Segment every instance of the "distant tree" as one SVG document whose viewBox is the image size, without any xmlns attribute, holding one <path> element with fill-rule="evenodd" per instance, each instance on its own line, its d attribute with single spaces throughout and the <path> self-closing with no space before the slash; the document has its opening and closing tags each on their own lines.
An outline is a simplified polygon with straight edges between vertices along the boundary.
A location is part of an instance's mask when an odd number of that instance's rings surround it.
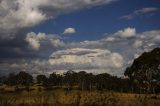
<svg viewBox="0 0 160 106">
<path fill-rule="evenodd" d="M 10 73 L 7 78 L 5 83 L 9 85 L 16 85 L 17 83 L 17 78 L 15 74 L 14 73 Z"/>
<path fill-rule="evenodd" d="M 58 86 L 62 86 L 63 82 L 63 76 L 59 74 L 55 74 L 57 75 L 57 81 L 56 85 Z"/>
<path fill-rule="evenodd" d="M 58 85 L 58 81 L 59 82 L 57 74 L 54 72 L 51 74 L 50 73 L 49 79 L 49 83 L 54 86 Z"/>
<path fill-rule="evenodd" d="M 44 75 L 38 75 L 36 78 L 37 83 L 40 84 L 44 84 L 42 85 L 46 84 L 47 80 L 48 80 L 46 76 Z"/>
<path fill-rule="evenodd" d="M 17 84 L 25 85 L 29 85 L 29 84 L 33 83 L 33 77 L 29 74 L 25 72 L 22 71 L 18 73 L 16 77 L 17 79 Z"/>
<path fill-rule="evenodd" d="M 0 77 L 0 85 L 1 85 L 3 81 L 2 82 L 2 77 Z"/>
<path fill-rule="evenodd" d="M 110 80 L 111 76 L 109 74 L 105 73 L 102 74 L 100 74 L 96 75 L 96 85 L 97 89 L 101 90 L 104 89 L 111 89 L 109 88 L 113 85 L 110 84 L 114 84 L 110 82 L 111 78 Z"/>
<path fill-rule="evenodd" d="M 86 75 L 87 73 L 85 71 L 81 71 L 77 73 L 77 76 L 79 77 L 77 77 L 79 85 L 81 89 L 81 90 L 85 90 L 86 86 L 85 88 L 86 83 L 85 85 Z"/>
<path fill-rule="evenodd" d="M 68 91 L 71 87 L 72 86 L 76 83 L 76 73 L 74 71 L 70 70 L 65 73 L 64 74 L 64 78 L 63 78 L 65 85 L 68 87 Z"/>
<path fill-rule="evenodd" d="M 94 85 L 96 81 L 95 82 L 95 77 L 92 73 L 88 73 L 86 74 L 84 80 L 85 78 L 84 86 L 85 84 L 85 89 L 90 90 L 92 90 Z"/>
<path fill-rule="evenodd" d="M 1 78 L 0 76 L 0 84 L 5 84 L 7 80 L 7 77 L 6 76 L 2 76 Z"/>
</svg>

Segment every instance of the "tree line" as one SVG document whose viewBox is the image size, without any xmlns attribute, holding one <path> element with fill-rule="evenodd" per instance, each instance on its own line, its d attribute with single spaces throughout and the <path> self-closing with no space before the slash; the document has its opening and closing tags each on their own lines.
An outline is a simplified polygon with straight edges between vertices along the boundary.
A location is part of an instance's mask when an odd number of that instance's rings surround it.
<svg viewBox="0 0 160 106">
<path fill-rule="evenodd" d="M 69 90 L 70 90 L 76 87 L 77 88 L 81 90 L 109 90 L 121 92 L 145 93 L 156 93 L 160 92 L 160 48 L 156 48 L 150 52 L 146 52 L 144 53 L 136 59 L 134 61 L 132 65 L 126 69 L 125 73 L 123 74 L 127 77 L 125 78 L 121 78 L 114 76 L 111 75 L 107 73 L 103 73 L 95 75 L 91 73 L 88 73 L 84 71 L 76 72 L 70 70 L 66 72 L 61 75 L 54 72 L 48 76 L 42 75 L 37 75 L 35 80 L 29 73 L 27 73 L 22 71 L 17 74 L 13 74 L 13 73 L 10 74 L 6 77 L 0 77 L 0 82 L 1 84 L 12 85 L 22 85 L 27 86 L 35 84 L 38 84 L 47 88 L 56 87 L 64 87 Z"/>
<path fill-rule="evenodd" d="M 115 76 L 111 76 L 110 74 L 106 73 L 99 74 L 95 75 L 91 73 L 88 73 L 84 71 L 76 72 L 70 70 L 66 72 L 61 75 L 54 72 L 47 77 L 48 76 L 42 75 L 37 75 L 35 80 L 29 73 L 27 73 L 22 71 L 17 74 L 9 74 L 8 77 L 1 77 L 0 79 L 0 83 L 12 86 L 19 85 L 27 86 L 31 86 L 35 84 L 37 84 L 47 88 L 56 87 L 65 87 L 65 89 L 70 90 L 75 88 L 75 87 L 80 90 L 108 90 L 120 92 L 127 92 L 142 93 L 146 93 L 138 90 L 134 82 L 128 78 L 119 78 Z"/>
<path fill-rule="evenodd" d="M 124 79 L 109 75 L 110 74 L 104 73 L 96 75 L 92 74 L 93 73 L 88 73 L 84 71 L 76 72 L 70 70 L 66 72 L 61 75 L 54 72 L 47 77 L 48 76 L 42 75 L 37 75 L 35 81 L 31 74 L 22 71 L 17 74 L 12 74 L 14 73 L 9 74 L 8 77 L 1 77 L 0 79 L 0 83 L 2 84 L 11 85 L 9 86 L 20 85 L 28 86 L 30 85 L 37 84 L 41 85 L 45 87 L 60 87 L 64 86 L 69 90 L 73 88 L 74 87 L 76 87 L 81 90 L 91 90 L 95 89 L 100 90 L 109 90 L 122 91 L 127 91 L 128 87 L 127 86 L 129 82 L 129 80 L 128 79 Z"/>
</svg>

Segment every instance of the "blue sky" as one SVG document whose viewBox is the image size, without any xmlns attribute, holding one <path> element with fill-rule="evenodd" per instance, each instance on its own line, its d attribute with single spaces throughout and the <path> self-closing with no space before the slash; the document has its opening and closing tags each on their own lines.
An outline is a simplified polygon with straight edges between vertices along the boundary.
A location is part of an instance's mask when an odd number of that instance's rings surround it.
<svg viewBox="0 0 160 106">
<path fill-rule="evenodd" d="M 103 35 L 107 33 L 109 33 L 108 34 L 116 32 L 118 30 L 128 27 L 133 27 L 137 29 L 137 32 L 141 32 L 149 30 L 155 30 L 160 28 L 159 20 L 160 18 L 160 11 L 157 11 L 137 16 L 132 19 L 128 20 L 124 19 L 121 19 L 122 16 L 129 14 L 137 10 L 144 8 L 150 8 L 154 7 L 155 8 L 159 8 L 160 6 L 160 1 L 156 0 L 119 0 L 119 1 L 111 3 L 110 5 L 103 5 L 91 8 L 88 8 L 59 16 L 54 19 L 49 20 L 31 29 L 30 30 L 34 32 L 43 32 L 51 34 L 58 34 L 63 37 L 65 35 L 62 35 L 62 34 L 65 28 L 72 27 L 76 29 L 76 33 L 71 35 L 68 39 L 63 39 L 67 42 L 74 41 L 93 40 L 100 39 L 105 36 Z"/>
<path fill-rule="evenodd" d="M 35 75 L 43 73 L 45 68 L 45 75 L 54 72 L 60 73 L 71 69 L 75 71 L 85 71 L 95 73 L 108 73 L 113 75 L 122 76 L 126 68 L 132 64 L 134 60 L 144 52 L 147 52 L 157 47 L 160 47 L 160 0 L 31 0 L 0 0 L 0 76 L 11 72 L 26 71 Z"/>
</svg>

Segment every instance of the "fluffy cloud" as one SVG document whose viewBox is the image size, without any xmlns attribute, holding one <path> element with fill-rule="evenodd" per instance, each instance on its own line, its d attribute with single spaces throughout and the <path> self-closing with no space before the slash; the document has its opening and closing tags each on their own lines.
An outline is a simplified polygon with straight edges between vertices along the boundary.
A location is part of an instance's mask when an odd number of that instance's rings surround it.
<svg viewBox="0 0 160 106">
<path fill-rule="evenodd" d="M 0 19 L 0 29 L 5 31 L 4 33 L 8 32 L 8 31 L 13 33 L 15 29 L 16 30 L 19 30 L 20 28 L 29 27 L 36 25 L 43 21 L 47 19 L 46 15 L 41 12 L 38 8 L 38 7 L 35 6 L 34 3 L 35 0 L 33 0 L 32 4 L 31 2 L 30 4 L 30 1 L 26 0 L 11 0 L 13 1 L 7 0 L 1 0 L 0 7 L 1 14 Z"/>
<path fill-rule="evenodd" d="M 122 56 L 118 53 L 114 53 L 111 55 L 111 59 L 115 66 L 115 67 L 120 68 L 122 68 L 124 61 Z"/>
<path fill-rule="evenodd" d="M 0 18 L 0 28 L 1 38 L 5 37 L 5 38 L 10 36 L 11 32 L 13 35 L 11 36 L 14 36 L 14 33 L 17 31 L 22 29 L 23 28 L 31 27 L 43 22 L 46 20 L 57 17 L 57 16 L 61 14 L 70 12 L 75 11 L 79 9 L 85 8 L 89 6 L 94 6 L 111 3 L 112 1 L 116 1 L 114 0 L 73 0 L 32 0 L 33 1 L 27 0 L 1 0 L 0 3 L 0 9 L 1 13 Z M 6 36 L 1 36 L 4 35 Z"/>
<path fill-rule="evenodd" d="M 113 69 L 117 70 L 118 68 L 122 68 L 123 66 L 124 61 L 122 56 L 118 53 L 114 52 L 112 52 L 106 49 L 107 50 L 101 49 L 95 49 L 77 48 L 73 48 L 71 49 L 63 50 L 55 52 L 50 56 L 49 63 L 54 66 L 58 68 L 57 69 L 65 70 L 66 69 L 71 69 L 82 70 L 82 69 L 86 70 L 95 69 L 100 69 L 113 70 Z"/>
<path fill-rule="evenodd" d="M 29 43 L 29 47 L 35 50 L 39 50 L 40 46 L 40 40 L 45 39 L 46 35 L 43 33 L 38 33 L 36 36 L 36 33 L 32 32 L 31 32 L 26 35 L 26 39 L 25 40 Z"/>
<path fill-rule="evenodd" d="M 143 9 L 136 10 L 132 13 L 121 17 L 121 19 L 132 19 L 138 16 L 143 15 L 148 13 L 152 13 L 158 10 L 158 8 L 151 7 L 147 7 L 145 8 L 141 8 Z"/>
<path fill-rule="evenodd" d="M 63 33 L 64 34 L 71 34 L 76 33 L 76 32 L 75 28 L 66 28 Z"/>
<path fill-rule="evenodd" d="M 114 37 L 110 36 L 111 37 L 108 37 L 107 36 L 106 41 L 114 41 L 116 39 Z"/>
<path fill-rule="evenodd" d="M 124 69 L 123 68 L 128 66 L 129 65 L 131 65 L 134 58 L 138 56 L 144 52 L 146 52 L 152 50 L 153 48 L 160 47 L 160 31 L 158 30 L 148 31 L 140 33 L 136 33 L 136 29 L 134 28 L 124 28 L 124 30 L 118 31 L 112 34 L 106 35 L 108 36 L 104 38 L 96 41 L 84 41 L 77 44 L 75 43 L 70 45 L 73 47 L 78 47 L 94 49 L 98 49 L 107 50 L 121 54 L 122 58 L 123 56 L 124 63 L 122 68 L 121 67 L 120 70 L 122 70 L 123 69 L 123 72 L 126 69 Z M 123 32 L 128 33 L 123 35 L 129 35 L 126 37 L 122 37 L 122 32 L 125 33 Z M 130 37 L 127 37 L 129 36 L 130 34 Z M 132 31 L 127 31 L 130 30 Z"/>
<path fill-rule="evenodd" d="M 0 51 L 1 53 L 1 58 L 5 57 L 4 61 L 0 60 L 0 74 L 2 73 L 17 72 L 17 70 L 28 71 L 33 74 L 37 74 L 42 73 L 45 69 L 45 73 L 50 73 L 54 71 L 65 71 L 68 69 L 78 70 L 82 70 L 99 73 L 102 72 L 107 72 L 111 74 L 119 75 L 122 74 L 126 67 L 132 63 L 133 59 L 138 57 L 142 53 L 145 51 L 148 51 L 156 47 L 160 47 L 160 31 L 158 30 L 148 31 L 140 33 L 137 33 L 135 28 L 128 27 L 122 30 L 120 30 L 102 39 L 94 41 L 88 41 L 65 43 L 58 37 L 56 35 L 50 34 L 29 32 L 26 36 L 25 41 L 23 37 L 21 38 L 16 36 L 17 38 L 11 40 L 0 42 L 1 45 L 3 45 Z M 22 29 L 32 27 L 50 19 L 53 19 L 62 14 L 71 12 L 89 7 L 101 5 L 110 3 L 117 0 L 31 0 L 0 0 L 0 38 L 7 38 L 11 36 L 15 36 L 14 34 Z M 158 10 L 158 8 L 152 8 L 144 8 L 137 10 L 132 13 L 122 17 L 126 19 L 131 19 L 140 15 L 154 12 Z M 23 57 L 34 57 L 40 54 L 41 56 L 46 49 L 50 49 L 45 56 L 52 52 L 53 54 L 45 60 L 33 59 L 29 60 L 27 59 L 23 59 L 17 60 L 18 56 Z M 73 28 L 69 28 L 64 31 L 64 34 L 69 34 L 74 33 L 77 31 Z M 25 50 L 26 42 L 31 50 Z M 17 58 L 12 60 L 5 59 L 12 57 Z M 15 51 L 11 53 L 9 50 Z"/>
<path fill-rule="evenodd" d="M 127 67 L 132 64 L 134 58 L 137 58 L 141 53 L 149 51 L 153 49 L 153 48 L 160 47 L 160 30 L 155 30 L 143 32 L 140 33 L 136 32 L 135 28 L 124 28 L 124 29 L 108 35 L 104 38 L 99 40 L 93 41 L 87 41 L 77 42 L 65 43 L 59 39 L 55 36 L 42 33 L 37 33 L 39 34 L 33 33 L 34 32 L 28 34 L 29 38 L 25 38 L 28 39 L 28 43 L 33 41 L 29 39 L 33 39 L 39 43 L 40 45 L 39 50 L 43 48 L 47 48 L 51 50 L 52 54 L 48 54 L 51 55 L 45 59 L 47 60 L 37 60 L 33 59 L 30 61 L 25 60 L 25 61 L 22 60 L 18 62 L 14 60 L 10 63 L 8 63 L 8 59 L 6 62 L 0 62 L 0 67 L 3 73 L 8 72 L 12 70 L 27 70 L 31 73 L 35 74 L 42 73 L 45 69 L 45 73 L 49 73 L 56 72 L 60 73 L 69 70 L 67 69 L 72 69 L 75 71 L 84 71 L 96 73 L 108 72 L 110 74 L 121 76 L 122 76 L 125 69 Z M 122 37 L 123 34 L 129 35 L 131 36 L 132 35 L 132 37 Z M 20 52 L 19 48 L 14 50 Z M 127 32 L 132 32 L 132 34 L 127 34 L 129 33 Z M 40 53 L 46 50 L 41 50 Z M 125 31 L 127 30 L 134 30 L 132 31 Z M 57 47 L 57 49 L 56 50 L 53 48 Z M 34 44 L 31 43 L 30 46 Z M 19 67 L 18 69 L 15 67 Z"/>
<path fill-rule="evenodd" d="M 138 47 L 142 46 L 143 42 L 140 40 L 136 40 L 134 44 L 133 45 L 134 48 L 140 48 Z"/>
<path fill-rule="evenodd" d="M 58 37 L 57 37 L 53 35 L 48 35 L 44 33 L 40 33 L 40 32 L 37 34 L 33 32 L 31 32 L 27 34 L 25 39 L 26 41 L 27 43 L 28 41 L 29 47 L 30 48 L 37 51 L 38 50 L 39 50 L 42 43 L 44 43 L 46 46 L 48 44 L 55 48 L 61 47 L 64 46 L 63 40 L 62 42 Z"/>
<path fill-rule="evenodd" d="M 123 38 L 128 38 L 132 37 L 136 35 L 136 31 L 135 28 L 131 28 L 130 27 L 126 28 L 123 30 L 119 30 L 117 33 L 113 34 L 119 36 Z"/>
</svg>

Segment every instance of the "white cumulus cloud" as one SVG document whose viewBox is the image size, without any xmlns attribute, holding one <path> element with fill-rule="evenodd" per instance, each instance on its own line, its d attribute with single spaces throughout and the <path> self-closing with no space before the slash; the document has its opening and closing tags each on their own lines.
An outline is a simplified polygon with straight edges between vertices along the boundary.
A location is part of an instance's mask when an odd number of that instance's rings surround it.
<svg viewBox="0 0 160 106">
<path fill-rule="evenodd" d="M 26 39 L 25 40 L 29 43 L 29 47 L 35 50 L 39 50 L 40 46 L 40 40 L 44 39 L 45 38 L 45 34 L 43 33 L 39 33 L 37 36 L 36 33 L 32 32 L 31 32 L 26 35 Z"/>
<path fill-rule="evenodd" d="M 31 27 L 32 27 L 41 23 L 49 19 L 53 19 L 58 16 L 62 14 L 74 11 L 85 8 L 94 6 L 107 4 L 112 2 L 116 0 L 0 0 L 0 33 L 2 33 L 0 37 L 2 38 L 6 38 L 10 36 L 10 34 L 13 34 L 20 30 L 24 28 Z"/>
<path fill-rule="evenodd" d="M 120 30 L 116 33 L 114 34 L 117 35 L 123 38 L 127 38 L 132 37 L 136 35 L 136 30 L 137 29 L 133 28 L 128 27 L 128 28 L 123 29 L 125 30 Z"/>
<path fill-rule="evenodd" d="M 26 42 L 28 42 L 30 48 L 37 51 L 38 50 L 40 49 L 42 43 L 46 44 L 44 45 L 49 45 L 50 47 L 49 48 L 50 50 L 52 46 L 54 48 L 63 47 L 64 46 L 64 42 L 62 41 L 57 37 L 56 36 L 43 33 L 39 32 L 37 35 L 35 32 L 30 32 L 26 35 L 26 39 L 25 37 Z"/>
<path fill-rule="evenodd" d="M 123 56 L 121 56 L 121 54 L 114 52 L 112 52 L 106 49 L 96 49 L 78 48 L 70 48 L 72 49 L 62 50 L 55 52 L 50 56 L 49 63 L 54 66 L 62 70 L 67 69 L 74 69 L 78 70 L 83 69 L 87 70 L 94 69 L 102 69 L 111 70 L 115 69 L 116 70 L 123 67 L 124 61 Z"/>
<path fill-rule="evenodd" d="M 76 33 L 76 32 L 75 28 L 66 28 L 63 33 L 64 34 L 71 34 Z"/>
</svg>

